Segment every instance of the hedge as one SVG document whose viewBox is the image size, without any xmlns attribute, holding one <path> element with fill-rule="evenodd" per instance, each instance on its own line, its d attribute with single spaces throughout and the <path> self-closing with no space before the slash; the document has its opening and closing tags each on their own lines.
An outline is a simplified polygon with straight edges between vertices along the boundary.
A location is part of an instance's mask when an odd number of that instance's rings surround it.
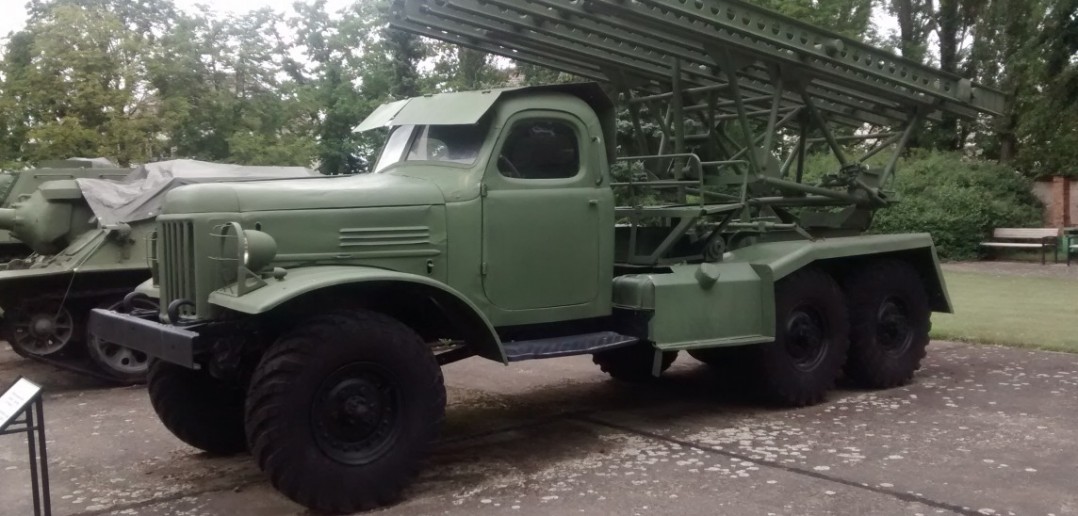
<svg viewBox="0 0 1078 516">
<path fill-rule="evenodd" d="M 1042 227 L 1043 204 L 1032 194 L 1032 182 L 1014 169 L 1001 164 L 973 159 L 956 152 L 914 151 L 899 162 L 894 185 L 899 201 L 896 205 L 878 211 L 870 231 L 877 233 L 927 232 L 933 235 L 941 260 L 967 260 L 977 258 L 981 253 L 979 244 L 991 235 L 993 229 L 1000 227 Z M 817 176 L 823 168 L 834 170 L 830 156 L 817 156 L 806 163 L 807 177 Z M 872 166 L 883 165 L 879 161 Z"/>
</svg>

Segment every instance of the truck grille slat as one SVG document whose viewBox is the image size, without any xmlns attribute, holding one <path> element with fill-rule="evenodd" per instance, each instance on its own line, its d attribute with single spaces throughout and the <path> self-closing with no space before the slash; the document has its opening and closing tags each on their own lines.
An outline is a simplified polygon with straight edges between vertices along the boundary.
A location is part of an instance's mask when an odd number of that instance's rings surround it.
<svg viewBox="0 0 1078 516">
<path fill-rule="evenodd" d="M 195 268 L 194 229 L 191 221 L 160 221 L 161 233 L 159 244 L 161 248 L 160 257 L 162 310 L 168 307 L 171 302 L 177 299 L 184 299 L 195 303 L 196 273 Z M 183 307 L 180 313 L 185 316 L 194 315 L 194 309 L 190 307 Z"/>
</svg>

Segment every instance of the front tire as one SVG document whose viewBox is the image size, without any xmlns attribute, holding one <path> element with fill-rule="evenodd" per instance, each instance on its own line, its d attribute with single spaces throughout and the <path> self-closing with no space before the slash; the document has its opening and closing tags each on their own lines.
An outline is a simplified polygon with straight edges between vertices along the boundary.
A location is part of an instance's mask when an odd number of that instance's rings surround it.
<svg viewBox="0 0 1078 516">
<path fill-rule="evenodd" d="M 851 345 L 849 359 L 845 369 L 848 377 L 860 386 L 879 389 L 896 387 L 910 382 L 925 355 L 929 339 L 931 310 L 921 277 L 909 263 L 891 260 L 871 264 L 856 271 L 845 281 L 851 322 Z"/>
<path fill-rule="evenodd" d="M 849 324 L 845 300 L 842 292 L 831 276 L 817 269 L 803 269 L 779 281 L 775 287 L 775 306 L 776 336 L 773 342 L 760 345 L 757 351 L 761 377 L 765 392 L 778 403 L 793 406 L 805 406 L 821 402 L 841 373 L 849 346 Z"/>
<path fill-rule="evenodd" d="M 341 311 L 313 317 L 279 339 L 266 351 L 251 380 L 246 407 L 246 437 L 259 465 L 280 492 L 308 508 L 324 512 L 343 513 L 365 510 L 395 502 L 412 478 L 435 441 L 445 412 L 446 398 L 442 373 L 433 355 L 418 334 L 395 319 L 369 311 Z"/>
<path fill-rule="evenodd" d="M 202 371 L 197 371 L 155 359 L 151 362 L 148 375 L 148 390 L 151 404 L 165 427 L 180 440 L 194 447 L 215 455 L 225 455 L 239 453 L 247 450 L 243 424 L 244 391 L 239 385 L 233 385 L 217 379 Z"/>
</svg>

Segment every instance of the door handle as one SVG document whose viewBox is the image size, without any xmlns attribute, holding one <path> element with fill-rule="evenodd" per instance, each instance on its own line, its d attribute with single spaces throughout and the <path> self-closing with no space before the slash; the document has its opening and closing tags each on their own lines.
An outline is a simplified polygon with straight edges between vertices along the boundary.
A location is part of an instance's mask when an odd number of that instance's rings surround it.
<svg viewBox="0 0 1078 516">
<path fill-rule="evenodd" d="M 598 204 L 598 199 L 589 199 L 588 202 L 589 206 L 597 206 Z"/>
</svg>

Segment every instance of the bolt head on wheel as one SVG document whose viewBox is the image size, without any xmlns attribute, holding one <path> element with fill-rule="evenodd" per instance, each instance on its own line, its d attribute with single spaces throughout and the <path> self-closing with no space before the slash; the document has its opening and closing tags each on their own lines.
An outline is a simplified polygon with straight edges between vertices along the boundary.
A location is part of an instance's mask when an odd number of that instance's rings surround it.
<svg viewBox="0 0 1078 516">
<path fill-rule="evenodd" d="M 366 464 L 380 456 L 399 437 L 400 392 L 391 380 L 391 373 L 374 363 L 356 363 L 342 368 L 326 379 L 315 398 L 311 414 L 313 425 L 316 430 L 315 439 L 322 452 L 343 463 L 358 465 Z"/>
</svg>

